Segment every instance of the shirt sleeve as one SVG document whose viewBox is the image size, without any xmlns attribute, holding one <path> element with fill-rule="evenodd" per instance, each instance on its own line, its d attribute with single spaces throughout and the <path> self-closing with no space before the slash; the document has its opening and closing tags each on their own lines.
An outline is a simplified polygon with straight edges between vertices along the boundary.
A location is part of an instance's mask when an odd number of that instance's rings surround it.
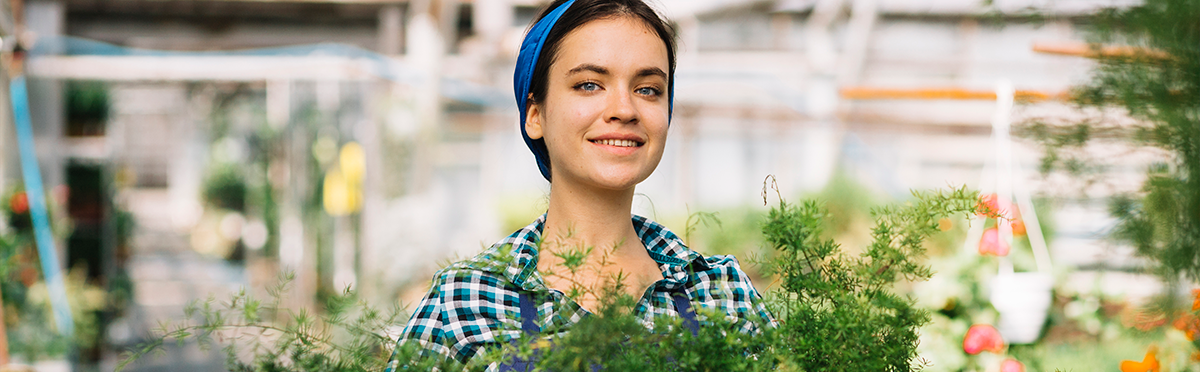
<svg viewBox="0 0 1200 372">
<path fill-rule="evenodd" d="M 435 280 L 429 291 L 422 300 L 417 309 L 411 316 L 401 334 L 397 343 L 397 350 L 410 344 L 417 344 L 422 351 L 423 356 L 440 355 L 445 358 L 451 358 L 450 350 L 445 344 L 443 328 L 445 327 L 444 306 L 443 297 L 441 293 L 439 280 Z M 393 353 L 384 372 L 391 372 L 396 371 L 398 366 L 397 353 Z"/>
<path fill-rule="evenodd" d="M 431 288 L 411 317 L 401 334 L 397 348 L 416 343 L 425 355 L 439 355 L 446 358 L 452 358 L 463 364 L 469 364 L 474 356 L 485 346 L 507 341 L 520 336 L 520 323 L 511 314 L 517 314 L 519 304 L 516 288 L 499 276 L 478 270 L 450 267 L 436 274 Z M 394 360 L 389 365 L 398 365 Z"/>
<path fill-rule="evenodd" d="M 759 320 L 757 326 L 758 330 L 765 328 L 778 328 L 779 325 L 777 321 L 767 308 L 765 302 L 760 294 L 750 281 L 749 277 L 743 273 L 743 277 L 750 293 L 750 295 L 752 306 L 752 311 L 755 315 L 755 319 Z"/>
</svg>

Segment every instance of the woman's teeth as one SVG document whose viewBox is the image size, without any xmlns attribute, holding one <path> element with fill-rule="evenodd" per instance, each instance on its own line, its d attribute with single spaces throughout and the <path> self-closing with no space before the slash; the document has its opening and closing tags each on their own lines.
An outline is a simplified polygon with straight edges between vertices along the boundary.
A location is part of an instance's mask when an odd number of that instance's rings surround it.
<svg viewBox="0 0 1200 372">
<path fill-rule="evenodd" d="M 634 147 L 639 146 L 639 143 L 631 140 L 609 139 L 605 139 L 603 140 L 595 140 L 592 142 L 599 144 L 612 146 L 623 147 Z"/>
</svg>

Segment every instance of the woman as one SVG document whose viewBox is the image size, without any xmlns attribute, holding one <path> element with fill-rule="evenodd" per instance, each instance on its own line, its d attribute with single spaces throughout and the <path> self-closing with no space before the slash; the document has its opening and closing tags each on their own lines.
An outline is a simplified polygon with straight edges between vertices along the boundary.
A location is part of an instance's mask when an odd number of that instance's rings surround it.
<svg viewBox="0 0 1200 372">
<path fill-rule="evenodd" d="M 553 335 L 566 331 L 581 318 L 598 309 L 597 288 L 615 288 L 637 300 L 634 314 L 648 322 L 657 315 L 682 316 L 686 325 L 698 325 L 692 306 L 722 313 L 745 333 L 776 326 L 754 287 L 732 256 L 705 257 L 687 248 L 677 236 L 652 220 L 630 215 L 635 186 L 652 174 L 662 157 L 671 114 L 675 64 L 675 36 L 671 26 L 642 0 L 557 0 L 540 15 L 523 42 L 513 80 L 524 138 L 551 187 L 548 210 L 542 217 L 472 259 L 452 265 L 436 274 L 432 287 L 402 333 L 400 344 L 417 343 L 426 349 L 467 363 L 483 349 L 507 343 L 526 333 Z M 584 255 L 584 265 L 572 276 L 562 269 Z"/>
</svg>

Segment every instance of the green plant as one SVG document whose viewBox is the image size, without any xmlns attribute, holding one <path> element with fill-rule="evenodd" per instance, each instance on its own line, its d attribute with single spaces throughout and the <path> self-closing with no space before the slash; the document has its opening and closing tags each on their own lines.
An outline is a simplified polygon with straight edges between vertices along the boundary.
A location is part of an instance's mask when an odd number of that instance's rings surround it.
<svg viewBox="0 0 1200 372">
<path fill-rule="evenodd" d="M 381 371 L 392 354 L 393 339 L 387 334 L 402 325 L 399 308 L 382 311 L 358 299 L 356 292 L 347 288 L 340 294 L 328 296 L 323 313 L 317 315 L 303 309 L 291 310 L 281 305 L 295 275 L 285 272 L 277 284 L 267 289 L 269 297 L 265 302 L 241 290 L 223 302 L 211 297 L 204 301 L 194 301 L 184 310 L 188 320 L 175 324 L 160 324 L 159 337 L 128 352 L 115 369 L 119 371 L 138 359 L 160 350 L 171 339 L 180 344 L 191 338 L 205 348 L 221 343 L 229 371 L 259 372 L 276 371 Z M 435 369 L 452 370 L 453 361 L 421 357 L 419 350 L 411 346 L 395 350 L 398 359 L 404 362 L 401 366 L 421 371 Z"/>
<path fill-rule="evenodd" d="M 926 280 L 933 273 L 923 262 L 926 238 L 939 232 L 938 221 L 951 215 L 975 212 L 978 201 L 977 193 L 961 188 L 945 192 L 913 192 L 913 200 L 900 205 L 877 208 L 871 211 L 877 221 L 871 231 L 873 242 L 857 257 L 846 255 L 833 240 L 822 238 L 822 220 L 828 215 L 815 200 L 793 205 L 781 200 L 778 207 L 772 209 L 763 228 L 765 240 L 776 249 L 775 256 L 768 261 L 769 272 L 778 273 L 781 290 L 771 293 L 772 309 L 781 320 L 776 347 L 788 349 L 787 358 L 802 370 L 811 371 L 839 370 L 854 371 L 909 371 L 921 369 L 923 362 L 916 356 L 917 328 L 929 321 L 929 313 L 914 306 L 913 300 L 894 293 L 893 286 L 901 280 Z"/>
<path fill-rule="evenodd" d="M 65 273 L 64 280 L 68 303 L 74 320 L 73 338 L 62 335 L 56 328 L 49 295 L 41 269 L 39 253 L 35 241 L 29 201 L 22 187 L 12 187 L 4 194 L 2 208 L 8 228 L 0 235 L 0 302 L 3 308 L 5 332 L 9 343 L 8 350 L 12 355 L 29 362 L 67 356 L 73 349 L 93 347 L 101 328 L 99 312 L 108 307 L 108 297 L 104 290 L 87 281 L 86 270 L 75 269 Z M 47 210 L 51 224 L 51 231 L 57 239 L 65 238 L 73 228 L 64 210 L 65 200 L 57 188 L 47 194 Z"/>
<path fill-rule="evenodd" d="M 594 366 L 606 371 L 772 371 L 777 363 L 771 348 L 772 333 L 744 334 L 723 315 L 696 308 L 702 318 L 712 322 L 693 335 L 677 318 L 656 318 L 650 328 L 635 313 L 636 298 L 627 291 L 626 277 L 621 272 L 605 277 L 605 268 L 612 268 L 609 261 L 610 249 L 600 253 L 598 261 L 588 261 L 589 254 L 598 248 L 554 241 L 542 241 L 538 250 L 559 260 L 557 266 L 541 271 L 543 278 L 560 280 L 569 286 L 564 294 L 577 302 L 594 304 L 596 312 L 571 325 L 571 331 L 548 342 L 540 338 L 526 335 L 516 342 L 491 349 L 467 366 L 468 370 L 485 369 L 489 364 L 510 362 L 514 357 L 525 358 L 538 354 L 535 371 L 593 371 Z M 506 266 L 513 256 L 502 254 L 492 257 L 492 264 Z M 608 278 L 595 283 L 584 280 L 583 276 Z M 565 239 L 571 240 L 569 230 Z"/>
<path fill-rule="evenodd" d="M 110 116 L 111 106 L 111 98 L 106 85 L 98 81 L 69 81 L 65 84 L 66 122 L 66 134 L 72 136 L 80 136 L 103 135 L 105 130 L 105 123 Z"/>
<path fill-rule="evenodd" d="M 1109 235 L 1114 241 L 1132 246 L 1146 264 L 1138 269 L 1154 274 L 1167 284 L 1157 300 L 1149 304 L 1139 316 L 1164 320 L 1161 324 L 1141 328 L 1151 331 L 1175 320 L 1181 330 L 1199 326 L 1193 321 L 1197 308 L 1188 309 L 1178 296 L 1182 287 L 1200 280 L 1200 117 L 1200 25 L 1195 20 L 1200 18 L 1200 3 L 1192 0 L 1147 0 L 1136 6 L 1104 11 L 1094 18 L 1090 35 L 1098 63 L 1087 82 L 1073 89 L 1072 100 L 1081 115 L 1069 119 L 1037 118 L 1021 125 L 1017 134 L 1038 141 L 1045 150 L 1041 166 L 1044 172 L 1064 172 L 1092 182 L 1107 170 L 1123 165 L 1111 159 L 1131 159 L 1092 152 L 1096 148 L 1118 148 L 1149 155 L 1153 162 L 1145 170 L 1145 178 L 1137 190 L 1124 190 L 1109 199 L 1109 213 L 1117 220 Z M 1199 348 L 1200 343 L 1190 331 L 1186 339 Z"/>
<path fill-rule="evenodd" d="M 675 318 L 658 318 L 649 329 L 634 313 L 635 298 L 623 290 L 621 278 L 571 292 L 576 296 L 598 294 L 597 312 L 572 326 L 572 331 L 554 338 L 553 348 L 535 348 L 535 340 L 527 339 L 489 349 L 465 367 L 452 360 L 424 354 L 411 342 L 394 351 L 395 360 L 413 370 L 484 370 L 489 364 L 539 354 L 538 369 L 545 371 L 590 371 L 593 365 L 603 365 L 606 371 L 911 371 L 923 366 L 916 353 L 917 328 L 929 320 L 929 313 L 914 306 L 914 300 L 897 294 L 894 288 L 899 281 L 928 279 L 932 272 L 923 262 L 925 239 L 939 232 L 938 221 L 950 215 L 976 212 L 977 193 L 964 189 L 913 193 L 913 199 L 905 204 L 874 209 L 873 242 L 858 255 L 849 255 L 820 234 L 827 214 L 816 200 L 793 205 L 782 200 L 768 214 L 762 226 L 763 239 L 774 252 L 761 262 L 766 270 L 777 277 L 778 287 L 764 297 L 781 326 L 755 334 L 742 333 L 721 315 L 698 310 L 707 323 L 694 335 Z M 121 366 L 161 347 L 166 340 L 196 339 L 206 346 L 223 340 L 231 371 L 302 370 L 306 371 L 381 370 L 392 353 L 393 340 L 384 334 L 400 325 L 398 311 L 384 313 L 357 299 L 351 290 L 331 297 L 322 316 L 280 308 L 280 299 L 291 276 L 267 291 L 272 298 L 264 303 L 242 292 L 221 303 L 212 298 L 188 309 L 195 322 L 163 326 L 162 337 L 132 352 Z M 590 247 L 558 250 L 559 268 L 547 273 L 572 278 L 581 271 L 594 269 L 586 260 Z M 500 265 L 513 258 L 502 254 L 483 264 Z"/>
<path fill-rule="evenodd" d="M 593 371 L 592 366 L 603 366 L 603 371 L 769 371 L 776 370 L 778 349 L 772 349 L 773 333 L 751 335 L 740 332 L 720 316 L 711 313 L 712 324 L 700 328 L 696 336 L 685 329 L 677 319 L 658 318 L 651 331 L 630 312 L 636 300 L 624 293 L 609 291 L 602 297 L 602 304 L 594 316 L 586 317 L 572 327 L 571 332 L 554 339 L 552 348 L 538 348 L 539 359 L 536 365 L 538 371 Z M 527 357 L 535 352 L 530 342 L 517 342 L 515 346 L 504 346 L 481 359 L 486 362 L 500 362 L 509 360 L 514 356 Z"/>
<path fill-rule="evenodd" d="M 1155 154 L 1160 161 L 1148 168 L 1147 177 L 1140 190 L 1112 198 L 1110 212 L 1119 221 L 1111 236 L 1136 247 L 1138 255 L 1150 259 L 1152 270 L 1171 283 L 1183 275 L 1191 280 L 1200 280 L 1200 146 L 1200 56 L 1200 25 L 1194 21 L 1200 16 L 1200 3 L 1189 0 L 1148 0 L 1138 7 L 1105 11 L 1096 18 L 1091 36 L 1096 45 L 1118 45 L 1124 48 L 1120 53 L 1097 53 L 1098 65 L 1086 83 L 1073 89 L 1072 101 L 1086 118 L 1055 120 L 1040 118 L 1023 124 L 1017 133 L 1041 143 L 1046 152 L 1041 164 L 1044 172 L 1061 171 L 1083 176 L 1109 167 L 1087 151 L 1087 145 L 1114 144 Z"/>
<path fill-rule="evenodd" d="M 73 337 L 64 336 L 55 328 L 54 317 L 49 301 L 49 294 L 45 283 L 40 280 L 25 282 L 31 276 L 26 268 L 16 267 L 15 278 L 6 275 L 2 285 L 5 329 L 9 344 L 9 352 L 27 362 L 66 357 L 73 349 L 94 347 L 100 327 L 98 312 L 107 306 L 107 298 L 103 289 L 87 283 L 85 272 L 81 270 L 72 270 L 65 278 L 67 294 L 74 322 Z"/>
<path fill-rule="evenodd" d="M 246 201 L 248 190 L 247 182 L 238 164 L 227 164 L 218 164 L 212 168 L 203 185 L 203 199 L 212 206 L 233 211 L 244 212 L 246 207 Z"/>
<path fill-rule="evenodd" d="M 660 319 L 651 332 L 632 315 L 633 298 L 615 286 L 605 288 L 597 314 L 574 325 L 571 332 L 554 340 L 554 348 L 540 350 L 541 360 L 538 366 L 544 370 L 586 371 L 602 363 L 606 371 L 678 370 L 683 371 L 757 371 L 780 370 L 821 371 L 909 371 L 922 369 L 924 363 L 916 356 L 917 328 L 927 322 L 930 314 L 914 306 L 913 300 L 895 293 L 894 286 L 902 280 L 924 280 L 933 273 L 923 264 L 925 239 L 939 232 L 938 221 L 951 215 L 975 213 L 979 201 L 977 193 L 962 188 L 948 191 L 914 192 L 910 203 L 873 209 L 876 223 L 872 231 L 873 242 L 856 257 L 846 253 L 835 243 L 821 234 L 828 214 L 814 199 L 793 205 L 782 200 L 770 211 L 762 225 L 763 240 L 773 249 L 773 255 L 762 262 L 766 272 L 777 275 L 778 289 L 767 294 L 770 308 L 779 320 L 780 327 L 753 336 L 736 331 L 717 314 L 707 317 L 712 322 L 695 335 L 679 326 L 678 319 Z M 532 355 L 533 349 L 520 342 L 493 353 L 487 361 L 504 361 L 512 355 Z M 568 269 L 585 265 L 578 259 L 563 260 Z M 573 250 L 572 258 L 587 250 Z"/>
</svg>

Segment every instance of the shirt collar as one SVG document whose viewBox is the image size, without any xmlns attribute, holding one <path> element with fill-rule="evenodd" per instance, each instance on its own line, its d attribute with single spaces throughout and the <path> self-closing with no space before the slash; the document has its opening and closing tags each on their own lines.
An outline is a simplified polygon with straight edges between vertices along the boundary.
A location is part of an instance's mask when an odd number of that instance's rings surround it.
<svg viewBox="0 0 1200 372">
<path fill-rule="evenodd" d="M 482 258 L 495 264 L 506 263 L 503 267 L 492 266 L 490 271 L 501 273 L 511 282 L 526 290 L 541 290 L 547 288 L 541 276 L 537 271 L 538 247 L 545 224 L 546 215 L 544 214 L 531 224 L 517 231 L 492 247 L 489 253 L 508 256 L 507 260 L 495 260 L 502 257 L 490 257 L 486 253 Z M 668 287 L 680 286 L 687 281 L 689 264 L 698 265 L 697 270 L 707 270 L 708 266 L 702 255 L 689 249 L 679 237 L 665 227 L 644 217 L 632 215 L 631 219 L 635 230 L 651 257 L 662 268 Z M 485 262 L 475 262 L 487 266 Z"/>
</svg>

